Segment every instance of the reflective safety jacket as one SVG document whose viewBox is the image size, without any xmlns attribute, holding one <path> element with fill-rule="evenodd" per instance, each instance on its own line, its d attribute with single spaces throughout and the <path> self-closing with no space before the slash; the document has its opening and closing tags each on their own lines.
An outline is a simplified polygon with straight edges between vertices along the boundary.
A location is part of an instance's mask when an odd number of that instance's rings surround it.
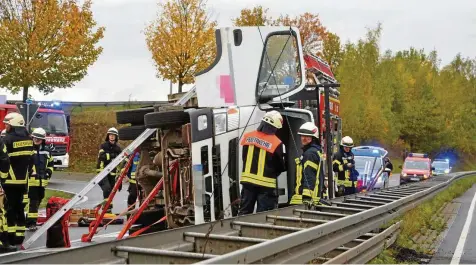
<svg viewBox="0 0 476 265">
<path fill-rule="evenodd" d="M 50 153 L 49 149 L 43 145 L 39 146 L 35 146 L 34 152 L 32 156 L 33 160 L 33 168 L 29 178 L 28 186 L 32 187 L 46 187 L 48 184 L 48 182 L 51 177 L 54 170 L 53 165 L 53 158 Z"/>
<path fill-rule="evenodd" d="M 112 144 L 108 141 L 101 145 L 98 156 L 97 167 L 97 173 L 101 172 L 104 168 L 122 152 L 122 150 L 118 144 Z M 112 170 L 109 175 L 116 176 L 116 170 Z"/>
<path fill-rule="evenodd" d="M 139 163 L 140 157 L 139 153 L 136 153 L 133 159 L 133 163 L 132 164 L 129 168 L 128 174 L 127 175 L 129 179 L 129 183 L 136 184 L 136 175 L 137 167 Z M 127 164 L 129 159 L 129 158 L 127 158 L 126 161 Z"/>
<path fill-rule="evenodd" d="M 303 204 L 303 198 L 306 199 L 306 197 L 311 200 L 313 204 L 317 205 L 320 199 L 319 192 L 319 188 L 320 180 L 324 179 L 322 164 L 322 150 L 320 146 L 316 144 L 310 144 L 304 147 L 304 151 L 301 157 L 295 159 L 296 163 L 296 184 L 294 194 L 291 199 L 290 204 Z"/>
<path fill-rule="evenodd" d="M 242 156 L 243 162 L 243 169 L 240 181 L 241 185 L 245 183 L 268 188 L 277 188 L 277 178 L 281 172 L 285 172 L 285 166 L 283 156 L 283 145 L 280 139 L 276 135 L 272 134 L 272 135 L 257 131 L 252 131 L 244 135 L 240 144 L 243 146 Z"/>
<path fill-rule="evenodd" d="M 349 187 L 356 186 L 355 181 L 356 183 L 357 179 L 351 179 L 351 172 L 352 168 L 348 167 L 349 162 L 355 167 L 354 156 L 352 152 L 347 152 L 349 153 L 344 152 L 343 147 L 338 152 L 334 154 L 333 163 L 333 171 L 337 173 L 337 185 L 342 186 Z"/>
<path fill-rule="evenodd" d="M 14 128 L 4 136 L 3 141 L 7 150 L 10 161 L 10 166 L 8 174 L 6 178 L 2 178 L 2 186 L 15 185 L 27 185 L 28 178 L 29 172 L 31 172 L 33 165 L 33 161 L 32 157 L 33 151 L 33 142 L 25 128 Z"/>
<path fill-rule="evenodd" d="M 1 139 L 0 141 L 0 180 L 2 180 L 2 181 L 8 177 L 8 173 L 10 169 L 10 160 L 8 155 L 7 148 L 3 141 Z"/>
</svg>

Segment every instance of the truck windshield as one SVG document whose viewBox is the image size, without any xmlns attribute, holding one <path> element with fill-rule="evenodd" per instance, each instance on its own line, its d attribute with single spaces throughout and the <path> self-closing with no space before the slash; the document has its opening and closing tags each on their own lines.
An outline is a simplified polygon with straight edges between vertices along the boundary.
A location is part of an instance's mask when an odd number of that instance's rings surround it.
<svg viewBox="0 0 476 265">
<path fill-rule="evenodd" d="M 301 83 L 300 66 L 301 68 L 296 37 L 293 35 L 286 34 L 284 35 L 272 35 L 267 38 L 264 52 L 261 63 L 257 91 L 257 96 L 272 97 L 276 97 L 286 93 L 300 86 Z"/>
<path fill-rule="evenodd" d="M 65 115 L 61 113 L 40 112 L 36 114 L 32 121 L 30 126 L 31 130 L 41 127 L 47 132 L 47 134 L 68 135 L 68 130 Z"/>
<path fill-rule="evenodd" d="M 427 170 L 429 169 L 429 163 L 424 161 L 406 161 L 404 165 L 404 168 L 407 169 Z"/>
</svg>

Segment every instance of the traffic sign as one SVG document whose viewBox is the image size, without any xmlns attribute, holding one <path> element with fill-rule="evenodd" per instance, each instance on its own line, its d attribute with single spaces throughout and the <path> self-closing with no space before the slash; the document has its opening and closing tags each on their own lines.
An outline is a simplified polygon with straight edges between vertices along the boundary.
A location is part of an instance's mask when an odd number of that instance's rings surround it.
<svg viewBox="0 0 476 265">
<path fill-rule="evenodd" d="M 34 116 L 38 110 L 40 106 L 41 105 L 36 104 L 20 103 L 16 103 L 17 108 L 24 118 L 26 123 L 26 127 L 29 131 L 29 126 Z"/>
</svg>

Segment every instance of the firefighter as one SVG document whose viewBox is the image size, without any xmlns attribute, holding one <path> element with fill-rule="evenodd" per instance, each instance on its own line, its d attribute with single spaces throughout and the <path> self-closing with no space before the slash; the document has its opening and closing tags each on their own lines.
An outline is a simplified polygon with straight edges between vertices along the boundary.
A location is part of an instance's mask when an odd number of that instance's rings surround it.
<svg viewBox="0 0 476 265">
<path fill-rule="evenodd" d="M 10 245 L 20 245 L 23 241 L 26 228 L 25 225 L 25 217 L 24 208 L 22 204 L 23 200 L 23 196 L 27 193 L 28 185 L 28 176 L 32 169 L 33 163 L 32 164 L 33 143 L 25 126 L 25 122 L 23 116 L 18 113 L 13 112 L 6 115 L 3 121 L 6 127 L 7 135 L 3 138 L 10 160 L 10 169 L 7 177 L 2 180 L 2 184 L 7 199 L 6 204 L 8 231 L 8 238 Z"/>
<path fill-rule="evenodd" d="M 283 145 L 281 141 L 275 134 L 278 129 L 282 128 L 283 120 L 281 114 L 276 111 L 271 111 L 265 114 L 257 130 L 245 134 L 242 139 L 241 144 L 243 147 L 242 152 L 243 166 L 243 170 L 240 181 L 242 185 L 241 198 L 240 214 L 250 214 L 254 212 L 255 203 L 257 203 L 257 212 L 265 211 L 275 209 L 278 203 L 277 182 L 277 178 L 281 173 L 285 171 L 285 165 L 283 157 Z"/>
<path fill-rule="evenodd" d="M 337 175 L 337 181 L 338 191 L 339 195 L 348 195 L 356 193 L 356 183 L 355 174 L 352 173 L 355 163 L 353 154 L 351 150 L 354 145 L 352 138 L 348 136 L 342 138 L 340 145 L 340 150 L 334 154 L 333 163 L 333 170 Z"/>
<path fill-rule="evenodd" d="M 324 176 L 322 168 L 322 149 L 319 143 L 319 135 L 318 128 L 311 122 L 306 122 L 299 128 L 298 133 L 301 137 L 303 153 L 301 157 L 295 159 L 296 163 L 296 180 L 295 193 L 291 199 L 291 204 L 304 204 L 309 209 L 314 205 L 318 205 L 320 202 L 319 186 L 320 182 L 324 180 Z"/>
<path fill-rule="evenodd" d="M 101 172 L 107 165 L 119 155 L 122 151 L 121 147 L 118 144 L 118 130 L 113 127 L 107 131 L 105 141 L 100 147 L 97 164 L 97 172 Z M 103 204 L 107 201 L 110 194 L 116 182 L 117 168 L 109 173 L 99 184 L 103 192 Z M 112 213 L 112 209 L 113 205 L 111 204 L 107 210 L 108 213 Z"/>
<path fill-rule="evenodd" d="M 15 246 L 10 245 L 8 238 L 8 234 L 7 213 L 5 207 L 5 192 L 0 184 L 0 253 L 12 252 L 17 250 Z M 10 165 L 10 159 L 9 159 L 6 147 L 2 140 L 0 140 L 0 182 L 2 185 L 7 178 Z"/>
<path fill-rule="evenodd" d="M 34 145 L 34 152 L 32 156 L 33 162 L 33 168 L 28 181 L 28 191 L 29 205 L 26 224 L 29 230 L 36 230 L 36 226 L 38 215 L 38 208 L 45 195 L 45 189 L 53 173 L 53 157 L 51 156 L 49 148 L 45 145 L 46 137 L 46 131 L 41 128 L 36 128 L 32 133 L 32 137 Z"/>
</svg>

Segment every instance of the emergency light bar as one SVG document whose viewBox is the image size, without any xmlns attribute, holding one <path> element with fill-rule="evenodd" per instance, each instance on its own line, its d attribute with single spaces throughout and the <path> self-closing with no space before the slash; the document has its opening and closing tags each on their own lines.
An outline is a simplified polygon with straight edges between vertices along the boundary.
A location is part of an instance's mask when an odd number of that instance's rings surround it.
<svg viewBox="0 0 476 265">
<path fill-rule="evenodd" d="M 428 154 L 416 153 L 409 153 L 409 157 L 415 157 L 428 158 Z"/>
</svg>

